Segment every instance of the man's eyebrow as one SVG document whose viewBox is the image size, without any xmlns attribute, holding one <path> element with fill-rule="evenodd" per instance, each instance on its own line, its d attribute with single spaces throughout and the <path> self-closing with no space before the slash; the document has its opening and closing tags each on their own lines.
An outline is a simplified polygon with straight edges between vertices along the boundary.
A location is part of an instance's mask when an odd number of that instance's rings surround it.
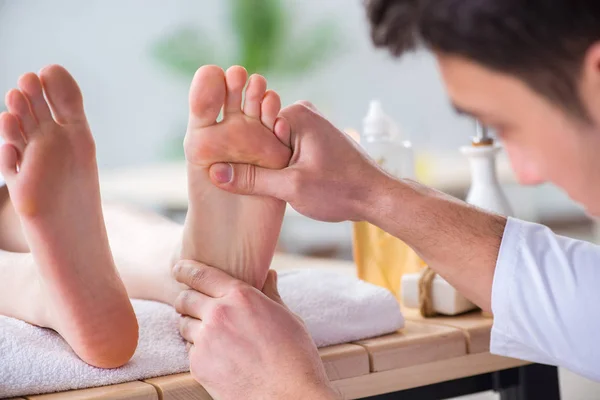
<svg viewBox="0 0 600 400">
<path fill-rule="evenodd" d="M 468 110 L 460 106 L 455 103 L 452 103 L 452 106 L 455 112 L 460 115 L 465 116 L 469 116 L 475 118 L 477 117 L 477 113 L 476 113 L 473 111 Z"/>
<path fill-rule="evenodd" d="M 461 116 L 466 116 L 466 117 L 481 121 L 487 121 L 492 120 L 490 116 L 480 112 L 481 111 L 476 111 L 469 109 L 467 109 L 456 104 L 457 103 L 452 103 L 452 106 L 456 113 Z"/>
</svg>

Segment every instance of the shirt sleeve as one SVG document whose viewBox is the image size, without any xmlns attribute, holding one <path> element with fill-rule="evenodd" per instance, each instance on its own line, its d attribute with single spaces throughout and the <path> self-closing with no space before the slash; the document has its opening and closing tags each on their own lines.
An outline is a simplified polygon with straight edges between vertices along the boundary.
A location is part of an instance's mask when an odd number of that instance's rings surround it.
<svg viewBox="0 0 600 400">
<path fill-rule="evenodd" d="M 593 244 L 556 235 L 547 227 L 540 225 L 509 218 L 504 233 L 494 276 L 492 291 L 492 309 L 494 316 L 490 348 L 494 354 L 541 363 L 561 366 L 600 382 L 600 247 Z"/>
</svg>

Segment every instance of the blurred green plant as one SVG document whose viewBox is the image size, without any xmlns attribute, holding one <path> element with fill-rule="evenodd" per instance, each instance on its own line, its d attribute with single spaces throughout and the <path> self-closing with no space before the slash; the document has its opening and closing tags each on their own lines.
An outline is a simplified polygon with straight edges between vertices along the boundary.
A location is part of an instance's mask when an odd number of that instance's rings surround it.
<svg viewBox="0 0 600 400">
<path fill-rule="evenodd" d="M 294 36 L 294 21 L 297 17 L 292 14 L 288 0 L 228 0 L 230 25 L 238 50 L 233 54 L 218 53 L 219 44 L 211 41 L 210 36 L 197 27 L 182 27 L 155 43 L 151 51 L 156 59 L 171 70 L 189 79 L 200 65 L 215 64 L 225 67 L 236 64 L 244 66 L 250 74 L 259 73 L 271 76 L 295 76 L 302 75 L 331 56 L 339 48 L 340 42 L 335 24 L 331 20 L 323 19 L 308 27 L 298 34 Z"/>
<path fill-rule="evenodd" d="M 167 36 L 157 41 L 152 47 L 152 55 L 161 64 L 174 73 L 189 81 L 199 66 L 209 64 L 215 64 L 225 68 L 236 64 L 244 66 L 250 74 L 259 73 L 271 78 L 298 78 L 326 61 L 340 49 L 341 41 L 335 23 L 327 19 L 322 19 L 298 32 L 295 23 L 298 17 L 293 11 L 289 0 L 228 0 L 228 22 L 237 46 L 227 52 L 206 33 L 201 28 L 188 26 L 180 27 Z M 181 138 L 177 137 L 177 144 L 169 147 L 177 147 L 176 153 L 170 155 L 182 158 Z"/>
</svg>

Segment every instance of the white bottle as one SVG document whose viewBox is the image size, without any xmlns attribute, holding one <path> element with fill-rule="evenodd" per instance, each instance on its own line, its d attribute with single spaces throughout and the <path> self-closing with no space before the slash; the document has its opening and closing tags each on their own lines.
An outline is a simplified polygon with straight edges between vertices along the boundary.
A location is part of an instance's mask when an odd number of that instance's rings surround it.
<svg viewBox="0 0 600 400">
<path fill-rule="evenodd" d="M 392 119 L 383 111 L 381 103 L 377 100 L 371 101 L 367 115 L 363 120 L 363 131 L 361 137 L 361 144 L 372 158 L 385 170 L 389 173 L 397 177 L 414 179 L 415 175 L 414 169 L 414 157 L 411 144 L 408 140 L 402 140 L 400 131 Z"/>
<path fill-rule="evenodd" d="M 471 146 L 464 146 L 459 150 L 469 159 L 471 174 L 471 186 L 465 202 L 489 211 L 506 216 L 512 216 L 513 212 L 511 207 L 497 178 L 496 165 L 496 158 L 501 148 L 488 135 L 486 128 L 477 122 L 477 135 L 473 138 Z"/>
</svg>

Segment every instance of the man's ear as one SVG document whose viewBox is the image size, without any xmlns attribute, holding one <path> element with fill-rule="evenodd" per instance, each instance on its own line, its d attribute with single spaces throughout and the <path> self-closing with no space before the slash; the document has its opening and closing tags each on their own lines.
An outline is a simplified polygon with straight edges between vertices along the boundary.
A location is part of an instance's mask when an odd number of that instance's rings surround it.
<svg viewBox="0 0 600 400">
<path fill-rule="evenodd" d="M 583 103 L 591 117 L 596 124 L 600 124 L 600 41 L 598 41 L 589 47 L 584 58 L 581 70 L 581 75 L 579 84 L 579 88 Z"/>
</svg>

